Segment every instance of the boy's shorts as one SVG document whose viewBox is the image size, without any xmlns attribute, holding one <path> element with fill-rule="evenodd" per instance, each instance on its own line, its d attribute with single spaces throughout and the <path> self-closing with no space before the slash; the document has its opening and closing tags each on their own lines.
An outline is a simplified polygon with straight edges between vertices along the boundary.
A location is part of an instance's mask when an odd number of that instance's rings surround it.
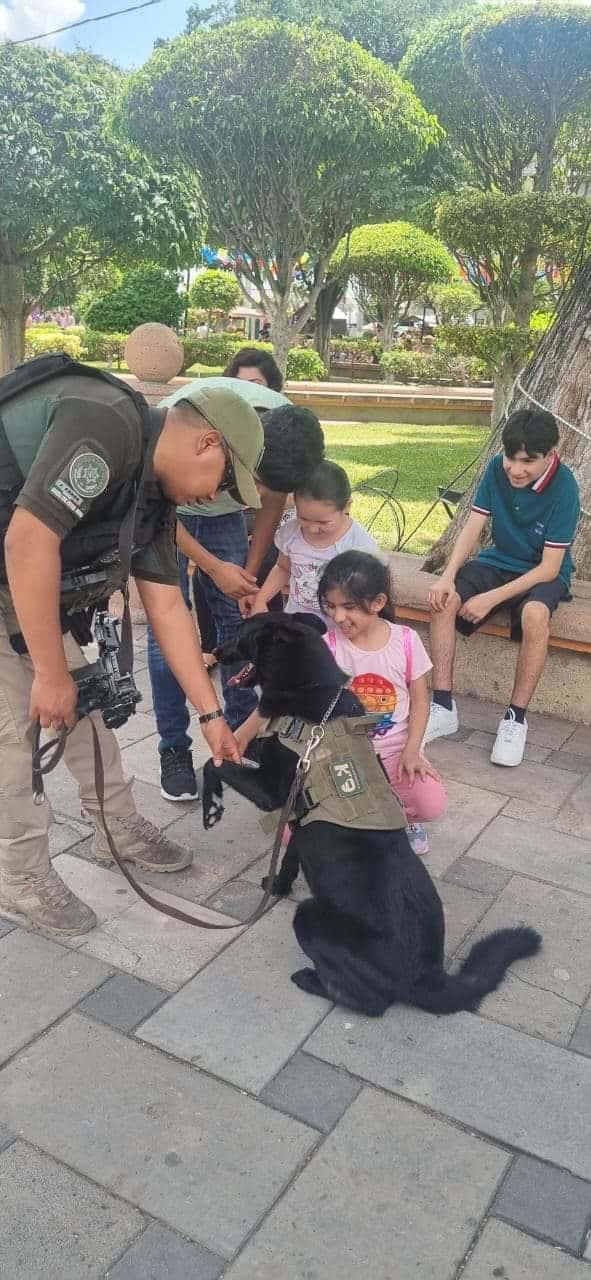
<svg viewBox="0 0 591 1280">
<path fill-rule="evenodd" d="M 504 570 L 475 558 L 465 563 L 456 575 L 455 588 L 463 603 L 474 596 L 506 585 L 522 575 L 517 573 Z M 524 605 L 532 601 L 543 603 L 551 615 L 561 601 L 566 601 L 572 598 L 566 586 L 557 578 L 551 581 L 537 584 L 528 591 L 509 600 L 497 608 L 507 607 L 510 612 L 511 639 L 518 641 L 522 640 L 521 615 Z M 494 609 L 477 623 L 470 622 L 459 616 L 456 617 L 456 628 L 463 636 L 469 636 L 498 611 Z"/>
</svg>

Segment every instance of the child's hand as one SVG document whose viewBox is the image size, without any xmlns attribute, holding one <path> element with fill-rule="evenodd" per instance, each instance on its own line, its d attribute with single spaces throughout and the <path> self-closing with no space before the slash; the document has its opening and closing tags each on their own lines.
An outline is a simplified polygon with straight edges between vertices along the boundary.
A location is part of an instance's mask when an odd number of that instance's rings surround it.
<svg viewBox="0 0 591 1280">
<path fill-rule="evenodd" d="M 253 613 L 254 606 L 257 598 L 257 594 L 256 592 L 252 594 L 242 596 L 238 601 L 239 610 L 243 619 L 250 617 Z"/>
<path fill-rule="evenodd" d="M 459 611 L 459 616 L 472 623 L 477 624 L 483 621 L 497 606 L 498 602 L 495 591 L 489 591 L 473 596 L 467 600 Z"/>
<path fill-rule="evenodd" d="M 268 604 L 258 595 L 253 598 L 249 616 L 254 616 L 268 611 Z"/>
<path fill-rule="evenodd" d="M 244 726 L 241 726 L 234 730 L 234 737 L 239 749 L 241 757 L 244 757 L 253 735 L 244 732 Z"/>
<path fill-rule="evenodd" d="M 428 777 L 432 777 L 437 781 L 441 781 L 440 776 L 434 768 L 419 752 L 406 747 L 401 754 L 398 764 L 397 776 L 399 781 L 403 781 L 405 776 L 411 784 L 414 783 L 417 773 L 422 782 Z"/>
</svg>

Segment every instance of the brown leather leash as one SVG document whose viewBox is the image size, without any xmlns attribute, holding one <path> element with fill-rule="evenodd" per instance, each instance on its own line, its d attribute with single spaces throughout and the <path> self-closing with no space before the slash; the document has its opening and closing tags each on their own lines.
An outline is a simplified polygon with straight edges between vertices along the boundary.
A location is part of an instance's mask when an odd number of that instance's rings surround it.
<svg viewBox="0 0 591 1280">
<path fill-rule="evenodd" d="M 93 740 L 95 783 L 100 815 L 110 853 L 123 875 L 139 897 L 154 909 L 184 923 L 207 930 L 239 929 L 251 926 L 267 911 L 270 899 L 274 897 L 272 890 L 282 845 L 283 831 L 310 768 L 310 755 L 324 736 L 324 727 L 340 695 L 340 691 L 331 703 L 320 725 L 313 727 L 304 753 L 298 763 L 290 791 L 280 815 L 272 849 L 266 886 L 259 904 L 246 920 L 230 924 L 218 924 L 164 903 L 150 894 L 137 881 L 119 853 L 108 827 L 104 810 L 104 766 L 96 727 L 90 717 Z M 59 736 L 40 746 L 41 729 L 40 721 L 34 723 L 32 759 L 32 781 L 35 804 L 42 803 L 44 796 L 44 777 L 55 769 L 63 757 L 66 740 L 73 729 L 63 729 Z"/>
</svg>

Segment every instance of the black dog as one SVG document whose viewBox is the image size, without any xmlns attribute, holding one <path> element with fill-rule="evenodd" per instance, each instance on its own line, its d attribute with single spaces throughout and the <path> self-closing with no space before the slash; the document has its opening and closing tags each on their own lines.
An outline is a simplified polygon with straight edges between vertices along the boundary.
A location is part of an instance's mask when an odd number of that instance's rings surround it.
<svg viewBox="0 0 591 1280">
<path fill-rule="evenodd" d="M 542 942 L 539 934 L 527 927 L 500 930 L 476 943 L 456 975 L 444 970 L 444 917 L 440 897 L 422 861 L 412 851 L 405 830 L 361 830 L 318 820 L 301 826 L 296 819 L 283 863 L 273 887 L 278 895 L 288 895 L 300 865 L 313 896 L 295 909 L 294 928 L 300 946 L 315 966 L 293 973 L 292 980 L 303 990 L 377 1017 L 396 1001 L 441 1014 L 476 1009 L 485 995 L 497 988 L 513 961 L 536 953 Z M 324 625 L 315 617 L 265 614 L 244 622 L 237 640 L 224 648 L 223 660 L 251 663 L 243 676 L 262 688 L 260 710 L 263 717 L 292 716 L 316 726 L 337 694 L 338 699 L 330 718 L 365 714 L 320 635 Z M 216 770 L 211 760 L 205 765 L 203 783 L 203 823 L 209 827 L 221 814 L 222 780 L 266 812 L 281 808 L 288 796 L 296 765 L 296 756 L 274 735 L 251 744 L 260 767 L 253 769 L 226 763 Z"/>
</svg>

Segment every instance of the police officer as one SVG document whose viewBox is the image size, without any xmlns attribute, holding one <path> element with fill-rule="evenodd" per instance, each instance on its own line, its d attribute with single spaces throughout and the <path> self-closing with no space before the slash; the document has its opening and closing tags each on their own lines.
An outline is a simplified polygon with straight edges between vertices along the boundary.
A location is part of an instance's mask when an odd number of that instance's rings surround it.
<svg viewBox="0 0 591 1280">
<path fill-rule="evenodd" d="M 34 805 L 31 788 L 31 749 L 34 720 L 56 731 L 75 726 L 67 739 L 64 760 L 78 784 L 82 810 L 93 825 L 92 854 L 97 861 L 111 861 L 95 787 L 92 735 L 88 718 L 76 722 L 77 687 L 70 673 L 85 661 L 72 632 L 85 611 L 122 584 L 124 565 L 122 530 L 131 510 L 133 545 L 132 570 L 146 614 L 169 665 L 199 715 L 202 730 L 215 762 L 241 759 L 204 664 L 194 627 L 179 588 L 174 537 L 176 505 L 206 501 L 225 488 L 248 507 L 260 505 L 254 477 L 263 447 L 263 431 L 257 412 L 230 390 L 190 386 L 191 398 L 162 411 L 149 411 L 144 400 L 118 380 L 91 376 L 80 367 L 70 365 L 6 398 L 0 381 L 0 858 L 0 914 L 64 939 L 87 931 L 97 923 L 93 911 L 70 891 L 48 861 L 49 804 Z M 114 734 L 93 714 L 104 764 L 104 812 L 121 856 L 145 870 L 171 873 L 189 865 L 192 855 L 169 840 L 137 812 Z M 101 572 L 71 573 L 88 567 Z"/>
</svg>

